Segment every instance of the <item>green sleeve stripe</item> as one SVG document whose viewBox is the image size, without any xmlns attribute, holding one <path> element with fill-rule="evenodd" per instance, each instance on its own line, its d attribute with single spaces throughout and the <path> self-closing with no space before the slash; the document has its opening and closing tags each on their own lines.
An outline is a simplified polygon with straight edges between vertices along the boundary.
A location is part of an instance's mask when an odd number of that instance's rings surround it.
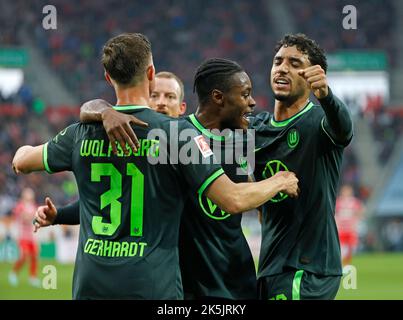
<svg viewBox="0 0 403 320">
<path fill-rule="evenodd" d="M 201 196 L 202 195 L 206 188 L 216 179 L 223 174 L 224 174 L 224 170 L 221 168 L 215 172 L 208 178 L 205 181 L 199 189 L 198 192 Z"/>
<path fill-rule="evenodd" d="M 300 300 L 300 289 L 301 281 L 303 274 L 304 270 L 299 270 L 295 273 L 292 285 L 292 300 Z"/>
<path fill-rule="evenodd" d="M 50 170 L 48 163 L 48 158 L 47 151 L 48 143 L 46 143 L 43 147 L 43 162 L 45 169 L 48 173 L 52 173 L 54 172 Z"/>
</svg>

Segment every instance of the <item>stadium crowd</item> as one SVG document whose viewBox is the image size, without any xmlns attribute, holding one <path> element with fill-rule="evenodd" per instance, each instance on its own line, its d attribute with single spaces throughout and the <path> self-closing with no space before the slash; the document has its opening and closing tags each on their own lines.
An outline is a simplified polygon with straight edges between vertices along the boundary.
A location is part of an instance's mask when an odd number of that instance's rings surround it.
<svg viewBox="0 0 403 320">
<path fill-rule="evenodd" d="M 273 32 L 274 28 L 267 3 L 263 0 L 247 1 L 233 1 L 229 7 L 225 1 L 181 1 L 169 2 L 161 0 L 153 1 L 140 6 L 138 2 L 125 2 L 118 0 L 104 1 L 101 6 L 98 1 L 61 0 L 55 1 L 53 5 L 57 8 L 59 27 L 51 32 L 42 28 L 42 24 L 38 22 L 38 13 L 42 13 L 43 1 L 37 0 L 28 2 L 17 0 L 1 9 L 0 17 L 13 15 L 25 19 L 5 19 L 1 22 L 2 30 L 1 43 L 18 44 L 15 35 L 17 30 L 23 30 L 50 61 L 53 68 L 71 90 L 82 101 L 95 97 L 101 97 L 112 101 L 112 92 L 103 79 L 103 71 L 99 63 L 100 54 L 103 43 L 112 36 L 123 32 L 140 30 L 146 34 L 154 45 L 154 59 L 158 70 L 173 70 L 185 83 L 185 96 L 188 97 L 190 111 L 194 111 L 195 98 L 192 94 L 192 79 L 196 66 L 203 60 L 213 56 L 229 58 L 238 61 L 251 74 L 254 87 L 254 95 L 259 108 L 267 109 L 270 105 L 271 97 L 267 97 L 267 76 L 276 38 Z M 388 54 L 390 62 L 394 64 L 395 43 L 392 39 L 393 21 L 394 11 L 390 0 L 384 1 L 349 1 L 358 9 L 358 18 L 363 15 L 372 19 L 360 19 L 360 32 L 347 30 L 341 32 L 340 18 L 345 2 L 341 0 L 320 1 L 313 0 L 308 4 L 295 0 L 288 0 L 284 4 L 294 19 L 298 31 L 303 32 L 315 39 L 320 39 L 321 45 L 328 54 L 341 49 L 370 49 L 385 50 Z"/>
<path fill-rule="evenodd" d="M 34 189 L 36 193 L 36 201 L 41 204 L 45 196 L 51 194 L 59 202 L 65 204 L 76 197 L 76 189 L 74 180 L 70 173 L 61 173 L 52 175 L 34 174 L 24 179 L 15 175 L 12 170 L 11 165 L 11 161 L 14 153 L 17 148 L 24 143 L 37 144 L 53 136 L 57 133 L 61 126 L 77 121 L 77 117 L 58 117 L 58 121 L 50 121 L 52 117 L 48 117 L 49 112 L 39 113 L 33 108 L 33 104 L 28 104 L 24 99 L 24 91 L 29 89 L 24 85 L 22 89 L 15 95 L 6 99 L 0 95 L 0 151 L 0 218 L 10 214 L 22 191 L 26 187 L 30 187 Z"/>
</svg>

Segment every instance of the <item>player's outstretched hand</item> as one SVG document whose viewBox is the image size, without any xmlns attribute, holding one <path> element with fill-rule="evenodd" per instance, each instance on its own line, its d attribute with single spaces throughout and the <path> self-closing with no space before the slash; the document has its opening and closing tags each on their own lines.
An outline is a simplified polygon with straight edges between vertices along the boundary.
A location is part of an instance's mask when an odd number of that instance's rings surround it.
<svg viewBox="0 0 403 320">
<path fill-rule="evenodd" d="M 33 221 L 34 227 L 34 232 L 37 232 L 41 227 L 45 227 L 53 224 L 57 214 L 57 210 L 56 208 L 49 197 L 45 197 L 45 205 L 41 206 L 38 207 Z"/>
<path fill-rule="evenodd" d="M 326 75 L 324 71 L 320 65 L 314 65 L 302 70 L 299 70 L 298 73 L 301 76 L 307 81 L 311 89 L 315 96 L 319 99 L 325 98 L 328 94 L 328 87 Z"/>
<path fill-rule="evenodd" d="M 298 185 L 299 180 L 298 179 L 295 174 L 296 173 L 285 171 L 281 171 L 277 173 L 276 174 L 277 178 L 281 179 L 282 185 L 283 186 L 281 192 L 285 193 L 286 194 L 292 198 L 294 198 L 298 196 L 300 191 Z"/>
</svg>

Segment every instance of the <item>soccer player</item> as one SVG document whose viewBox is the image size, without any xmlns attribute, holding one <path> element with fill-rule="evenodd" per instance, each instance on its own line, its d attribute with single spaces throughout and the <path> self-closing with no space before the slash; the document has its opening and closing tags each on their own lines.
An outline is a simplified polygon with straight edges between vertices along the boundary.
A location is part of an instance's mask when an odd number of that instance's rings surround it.
<svg viewBox="0 0 403 320">
<path fill-rule="evenodd" d="M 214 163 L 212 152 L 201 147 L 203 137 L 185 120 L 176 122 L 180 131 L 187 129 L 191 137 L 184 142 L 177 138 L 173 140 L 179 150 L 186 144 L 186 150 L 192 150 L 193 161 L 185 165 L 180 162 L 156 163 L 153 159 L 161 154 L 170 155 L 176 147 L 168 143 L 171 139 L 170 132 L 171 118 L 153 111 L 148 106 L 150 88 L 155 77 L 150 44 L 147 38 L 141 34 L 123 34 L 109 40 L 104 47 L 102 59 L 106 79 L 113 85 L 117 98 L 116 110 L 134 114 L 140 119 L 148 123 L 148 127 L 136 129 L 140 145 L 136 153 L 118 148 L 117 154 L 112 154 L 112 147 L 108 145 L 107 134 L 100 123 L 74 124 L 61 131 L 58 135 L 47 143 L 36 147 L 24 146 L 18 149 L 12 162 L 15 173 L 43 170 L 50 172 L 72 170 L 76 178 L 80 196 L 80 234 L 73 283 L 73 297 L 77 299 L 127 298 L 136 299 L 179 299 L 183 297 L 178 256 L 178 236 L 180 217 L 183 210 L 186 190 L 191 189 L 207 197 L 230 214 L 238 213 L 260 205 L 282 190 L 293 196 L 297 195 L 297 179 L 293 173 L 280 173 L 271 179 L 255 183 L 234 183 L 225 175 L 221 166 Z M 168 135 L 159 139 L 148 139 L 152 129 L 160 129 Z M 204 162 L 196 164 L 203 156 Z"/>
<path fill-rule="evenodd" d="M 342 261 L 344 266 L 351 264 L 353 254 L 357 248 L 358 240 L 358 225 L 363 215 L 364 207 L 361 201 L 354 196 L 354 191 L 351 185 L 347 184 L 341 187 L 339 196 L 336 201 L 336 208 L 335 215 L 341 248 Z"/>
<path fill-rule="evenodd" d="M 82 107 L 81 117 L 84 122 L 98 121 L 102 118 L 105 130 L 107 130 L 110 141 L 114 145 L 117 153 L 115 141 L 121 144 L 122 151 L 126 148 L 126 143 L 134 145 L 137 140 L 133 130 L 128 130 L 131 122 L 136 124 L 145 125 L 143 121 L 134 118 L 133 116 L 115 111 L 110 104 L 100 99 L 96 99 L 84 104 Z M 179 77 L 171 72 L 163 71 L 155 74 L 155 79 L 150 96 L 149 103 L 149 107 L 160 113 L 176 118 L 185 113 L 186 109 L 186 104 L 184 101 L 184 88 L 183 83 Z M 45 205 L 38 207 L 34 228 L 35 233 L 39 228 L 55 224 L 72 225 L 76 225 L 80 223 L 79 216 L 79 202 L 77 201 L 60 208 L 56 209 L 51 199 L 48 196 L 45 200 Z M 122 141 L 117 139 L 128 135 L 132 136 L 133 140 Z M 106 114 L 103 118 L 99 108 Z M 134 153 L 138 149 L 134 147 Z"/>
<path fill-rule="evenodd" d="M 256 271 L 252 255 L 242 230 L 241 221 L 242 215 L 232 216 L 219 207 L 207 197 L 190 193 L 182 218 L 179 243 L 181 268 L 185 298 L 192 299 L 207 299 L 211 298 L 230 299 L 257 299 Z M 194 77 L 194 88 L 198 97 L 198 108 L 195 114 L 190 115 L 186 118 L 209 140 L 213 149 L 213 145 L 219 146 L 216 156 L 221 159 L 221 164 L 226 174 L 235 182 L 248 182 L 247 165 L 248 154 L 245 145 L 248 136 L 240 134 L 236 131 L 229 131 L 228 135 L 216 135 L 210 130 L 247 129 L 249 124 L 246 118 L 256 105 L 252 95 L 252 85 L 248 75 L 240 65 L 233 61 L 222 59 L 209 59 L 202 63 L 198 68 Z M 236 174 L 241 169 L 245 170 L 244 174 Z M 228 152 L 231 147 L 233 152 Z"/>
<path fill-rule="evenodd" d="M 186 112 L 186 102 L 184 102 L 184 87 L 183 83 L 180 78 L 173 73 L 165 71 L 161 71 L 163 72 L 158 72 L 155 76 L 155 82 L 154 87 L 150 95 L 150 101 L 149 103 L 150 107 L 159 112 L 175 118 L 178 118 Z"/>
<path fill-rule="evenodd" d="M 29 259 L 30 268 L 29 271 L 29 284 L 35 287 L 40 287 L 40 281 L 37 276 L 38 250 L 37 244 L 32 232 L 32 220 L 37 206 L 35 200 L 35 192 L 30 188 L 26 188 L 22 190 L 20 201 L 19 199 L 13 211 L 13 217 L 18 229 L 18 242 L 20 254 L 19 258 L 15 263 L 12 270 L 9 274 L 9 281 L 12 286 L 18 286 L 18 274 L 21 269 L 27 260 Z"/>
<path fill-rule="evenodd" d="M 326 77 L 327 63 L 323 50 L 312 40 L 302 34 L 285 36 L 276 46 L 270 77 L 270 82 L 275 98 L 274 115 L 266 112 L 258 114 L 250 126 L 256 129 L 256 161 L 255 176 L 257 180 L 263 180 L 280 171 L 294 171 L 300 180 L 301 193 L 298 199 L 292 199 L 281 192 L 263 206 L 262 242 L 258 270 L 258 286 L 260 299 L 334 299 L 337 293 L 342 273 L 339 242 L 334 215 L 336 196 L 344 148 L 350 143 L 353 135 L 352 122 L 348 109 L 332 92 L 328 86 Z M 311 92 L 319 101 L 321 105 L 316 105 L 310 99 Z"/>
</svg>

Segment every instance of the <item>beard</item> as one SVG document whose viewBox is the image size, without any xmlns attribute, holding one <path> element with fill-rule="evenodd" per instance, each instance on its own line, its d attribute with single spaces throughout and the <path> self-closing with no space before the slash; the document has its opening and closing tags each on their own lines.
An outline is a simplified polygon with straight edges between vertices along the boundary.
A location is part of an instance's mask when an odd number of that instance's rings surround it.
<svg viewBox="0 0 403 320">
<path fill-rule="evenodd" d="M 286 102 L 286 104 L 290 106 L 296 101 L 297 101 L 300 96 L 299 95 L 294 93 L 295 94 L 288 93 L 285 93 L 281 94 L 274 94 L 274 96 L 277 101 Z"/>
<path fill-rule="evenodd" d="M 290 95 L 288 94 L 274 94 L 275 99 L 279 101 L 286 101 L 286 100 L 290 99 Z"/>
</svg>

